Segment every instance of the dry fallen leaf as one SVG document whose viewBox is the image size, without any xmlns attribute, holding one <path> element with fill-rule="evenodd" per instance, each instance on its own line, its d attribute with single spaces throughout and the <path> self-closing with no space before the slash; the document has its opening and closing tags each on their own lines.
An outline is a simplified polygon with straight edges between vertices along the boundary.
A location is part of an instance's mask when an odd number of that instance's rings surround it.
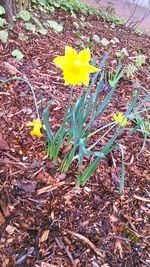
<svg viewBox="0 0 150 267">
<path fill-rule="evenodd" d="M 9 146 L 5 139 L 4 140 L 0 134 L 0 150 L 9 150 Z"/>
<path fill-rule="evenodd" d="M 3 62 L 1 65 L 1 67 L 5 68 L 11 75 L 21 74 L 21 73 L 16 67 L 11 64 L 7 62 Z"/>
<path fill-rule="evenodd" d="M 2 212 L 0 210 L 0 227 L 3 223 L 4 225 L 5 219 L 3 216 Z"/>
<path fill-rule="evenodd" d="M 2 267 L 7 267 L 9 262 L 9 260 L 10 259 L 6 258 L 4 259 L 3 260 Z"/>
<path fill-rule="evenodd" d="M 52 184 L 54 184 L 56 182 L 56 178 L 55 180 L 53 176 L 52 176 L 47 172 L 42 171 L 40 172 L 39 172 L 37 176 L 35 178 L 37 182 L 45 183 L 49 185 Z"/>
<path fill-rule="evenodd" d="M 40 243 L 42 243 L 48 239 L 49 234 L 49 230 L 45 230 L 42 235 L 40 239 Z"/>
<path fill-rule="evenodd" d="M 10 215 L 10 213 L 8 207 L 8 202 L 6 197 L 1 191 L 0 196 L 0 210 L 2 213 L 4 217 L 9 217 Z"/>
<path fill-rule="evenodd" d="M 43 261 L 39 267 L 58 267 L 58 265 L 51 264 L 44 262 Z"/>
<path fill-rule="evenodd" d="M 16 228 L 10 225 L 8 225 L 5 230 L 6 230 L 6 232 L 10 235 L 12 235 L 16 229 Z"/>
<path fill-rule="evenodd" d="M 121 241 L 117 239 L 115 243 L 115 250 L 119 252 L 120 258 L 123 259 L 123 251 Z"/>
<path fill-rule="evenodd" d="M 71 149 L 73 145 L 74 144 L 71 144 L 68 146 L 64 149 L 63 148 L 62 154 L 64 154 L 68 153 Z"/>
</svg>

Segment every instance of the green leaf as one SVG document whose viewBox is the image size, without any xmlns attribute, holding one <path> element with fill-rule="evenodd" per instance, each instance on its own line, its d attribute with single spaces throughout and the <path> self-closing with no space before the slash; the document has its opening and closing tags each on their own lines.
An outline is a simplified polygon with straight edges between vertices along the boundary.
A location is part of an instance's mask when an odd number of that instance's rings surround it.
<svg viewBox="0 0 150 267">
<path fill-rule="evenodd" d="M 17 61 L 19 61 L 23 59 L 24 55 L 22 52 L 17 49 L 15 51 L 14 49 L 11 53 L 12 56 L 16 58 Z"/>
<path fill-rule="evenodd" d="M 43 35 L 46 35 L 48 33 L 47 29 L 46 29 L 43 27 L 42 27 L 37 31 Z"/>
<path fill-rule="evenodd" d="M 0 27 L 4 27 L 3 26 L 6 22 L 6 20 L 0 17 Z"/>
<path fill-rule="evenodd" d="M 99 36 L 98 35 L 94 35 L 92 38 L 95 42 L 99 44 L 101 41 Z"/>
<path fill-rule="evenodd" d="M 78 23 L 74 21 L 73 24 L 73 26 L 76 27 L 74 28 L 78 30 L 80 27 Z"/>
<path fill-rule="evenodd" d="M 53 29 L 53 30 L 57 32 L 61 32 L 63 30 L 63 26 L 60 24 L 59 24 L 55 21 L 51 20 L 47 20 L 48 26 Z"/>
<path fill-rule="evenodd" d="M 25 23 L 25 28 L 30 31 L 36 31 L 36 26 L 34 24 L 30 23 Z"/>
<path fill-rule="evenodd" d="M 32 20 L 39 26 L 42 27 L 42 24 L 38 18 L 32 16 Z"/>
<path fill-rule="evenodd" d="M 96 169 L 98 164 L 101 159 L 102 158 L 97 157 L 92 164 L 88 167 L 86 169 L 82 175 L 81 176 L 79 175 L 77 179 L 77 184 L 80 185 L 84 186 L 89 179 L 92 174 L 93 174 Z"/>
<path fill-rule="evenodd" d="M 0 33 L 0 40 L 4 43 L 6 43 L 8 38 L 8 32 L 5 30 L 1 30 Z"/>
<path fill-rule="evenodd" d="M 0 15 L 1 15 L 5 14 L 5 10 L 0 4 Z"/>
<path fill-rule="evenodd" d="M 25 21 L 29 21 L 31 18 L 30 12 L 26 10 L 21 10 L 23 11 L 20 11 L 18 15 L 19 17 L 20 18 Z"/>
<path fill-rule="evenodd" d="M 110 42 L 105 38 L 104 37 L 101 41 L 101 44 L 104 46 L 108 46 Z"/>
</svg>

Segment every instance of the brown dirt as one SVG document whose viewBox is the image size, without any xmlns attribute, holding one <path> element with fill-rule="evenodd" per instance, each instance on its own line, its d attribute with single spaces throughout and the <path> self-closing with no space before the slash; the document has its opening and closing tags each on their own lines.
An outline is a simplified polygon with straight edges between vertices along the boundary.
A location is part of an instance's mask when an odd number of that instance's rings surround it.
<svg viewBox="0 0 150 267">
<path fill-rule="evenodd" d="M 127 136 L 121 137 L 119 141 L 124 145 L 125 151 L 126 173 L 124 195 L 118 193 L 119 183 L 119 176 L 121 169 L 120 151 L 115 151 L 100 164 L 94 176 L 84 188 L 75 188 L 76 174 L 76 168 L 75 163 L 70 169 L 67 175 L 59 175 L 56 168 L 45 156 L 45 150 L 42 139 L 32 139 L 29 135 L 29 129 L 25 126 L 27 121 L 35 118 L 33 99 L 26 85 L 16 81 L 8 84 L 0 89 L 0 127 L 1 131 L 0 170 L 0 186 L 1 190 L 0 201 L 1 210 L 0 215 L 1 224 L 0 233 L 0 264 L 4 267 L 24 266 L 29 267 L 35 266 L 46 267 L 55 266 L 124 267 L 142 267 L 149 266 L 149 235 L 148 206 L 149 202 L 148 193 L 149 171 L 149 151 L 147 145 L 138 160 L 137 155 L 142 145 L 142 135 L 136 133 L 131 139 Z M 56 100 L 50 114 L 54 131 L 62 118 L 69 92 L 69 88 L 64 87 L 62 78 L 52 62 L 53 58 L 57 55 L 63 54 L 65 43 L 79 49 L 79 36 L 72 26 L 73 19 L 66 13 L 59 11 L 50 17 L 64 22 L 65 29 L 62 33 L 56 34 L 49 30 L 48 35 L 44 36 L 29 33 L 25 31 L 21 22 L 17 24 L 12 32 L 7 46 L 1 44 L 1 80 L 15 75 L 25 77 L 31 82 L 40 101 L 39 88 L 42 92 L 44 99 L 49 100 L 54 96 Z M 95 34 L 110 39 L 117 37 L 121 43 L 113 45 L 109 59 L 110 65 L 115 59 L 115 51 L 126 46 L 131 56 L 138 50 L 147 55 L 147 64 L 150 64 L 150 39 L 146 36 L 137 36 L 122 27 L 111 29 L 110 24 L 94 18 L 87 18 L 90 25 L 80 31 L 80 34 L 91 37 Z M 105 119 L 107 121 L 111 119 L 111 115 L 114 110 L 124 111 L 128 102 L 132 99 L 132 90 L 136 88 L 133 84 L 123 78 L 118 87 Z M 138 73 L 137 79 L 145 88 L 149 88 L 147 67 Z M 92 54 L 100 60 L 106 54 L 106 49 L 100 45 L 95 45 L 92 49 Z M 25 54 L 23 61 L 17 64 L 11 55 L 11 51 L 17 48 Z M 18 39 L 18 34 L 22 30 L 29 39 L 26 43 Z M 77 88 L 74 98 L 76 98 L 81 88 Z"/>
</svg>

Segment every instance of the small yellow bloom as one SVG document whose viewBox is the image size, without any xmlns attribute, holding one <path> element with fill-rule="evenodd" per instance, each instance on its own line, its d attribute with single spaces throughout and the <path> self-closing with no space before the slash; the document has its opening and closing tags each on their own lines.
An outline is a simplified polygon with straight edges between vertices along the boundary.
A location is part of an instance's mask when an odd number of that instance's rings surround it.
<svg viewBox="0 0 150 267">
<path fill-rule="evenodd" d="M 31 132 L 31 136 L 36 136 L 41 137 L 44 135 L 41 133 L 41 129 L 44 128 L 40 119 L 38 117 L 37 119 L 31 122 L 28 122 L 26 125 L 30 127 L 31 126 L 33 126 L 33 130 Z"/>
<path fill-rule="evenodd" d="M 70 85 L 75 85 L 83 83 L 84 84 L 87 86 L 89 85 L 89 74 L 92 73 L 100 71 L 101 70 L 89 64 L 89 62 L 91 59 L 90 48 L 84 49 L 78 53 L 71 47 L 70 46 L 66 46 L 65 49 L 65 55 L 63 56 L 57 56 L 53 61 L 57 67 L 61 68 L 62 69 L 65 82 L 65 85 L 72 84 Z"/>
<path fill-rule="evenodd" d="M 118 113 L 120 114 L 113 116 L 114 120 L 117 121 L 120 125 L 124 127 L 127 123 L 128 121 L 126 117 L 126 120 L 125 118 L 123 122 L 123 119 L 124 117 L 122 113 Z"/>
</svg>

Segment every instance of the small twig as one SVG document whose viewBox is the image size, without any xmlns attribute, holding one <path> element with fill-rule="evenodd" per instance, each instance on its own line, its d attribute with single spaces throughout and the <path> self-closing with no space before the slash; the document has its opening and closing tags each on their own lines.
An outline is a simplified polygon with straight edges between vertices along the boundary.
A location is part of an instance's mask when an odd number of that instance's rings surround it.
<svg viewBox="0 0 150 267">
<path fill-rule="evenodd" d="M 141 201 L 150 203 L 150 199 L 149 199 L 142 197 L 139 196 L 135 194 L 134 193 L 133 198 L 134 198 Z"/>
<path fill-rule="evenodd" d="M 64 185 L 65 183 L 65 181 L 64 181 L 57 183 L 53 185 L 47 186 L 38 190 L 37 191 L 37 195 L 38 195 L 49 192 L 50 191 L 52 191 L 56 189 L 60 186 Z"/>
<path fill-rule="evenodd" d="M 72 255 L 68 249 L 64 244 L 60 238 L 58 237 L 56 237 L 55 240 L 60 249 L 64 249 L 67 255 L 71 262 L 73 267 L 76 267 L 77 265 L 74 260 L 72 256 Z"/>
<path fill-rule="evenodd" d="M 19 159 L 17 159 L 13 156 L 6 152 L 2 153 L 16 162 L 19 162 Z"/>
<path fill-rule="evenodd" d="M 69 230 L 65 230 L 66 232 L 71 234 L 73 236 L 78 238 L 83 241 L 89 246 L 92 248 L 90 249 L 93 249 L 97 255 L 103 258 L 104 258 L 104 255 L 101 253 L 104 252 L 104 251 L 96 247 L 89 239 L 82 235 L 75 232 L 73 232 Z"/>
<path fill-rule="evenodd" d="M 127 238 L 115 235 L 111 235 L 106 238 L 107 240 L 112 239 L 118 239 L 124 241 L 129 242 L 131 241 Z"/>
<path fill-rule="evenodd" d="M 9 164 L 15 165 L 19 165 L 24 168 L 25 168 L 26 170 L 27 166 L 21 162 L 17 162 L 6 160 L 0 160 L 0 163 Z"/>
</svg>

